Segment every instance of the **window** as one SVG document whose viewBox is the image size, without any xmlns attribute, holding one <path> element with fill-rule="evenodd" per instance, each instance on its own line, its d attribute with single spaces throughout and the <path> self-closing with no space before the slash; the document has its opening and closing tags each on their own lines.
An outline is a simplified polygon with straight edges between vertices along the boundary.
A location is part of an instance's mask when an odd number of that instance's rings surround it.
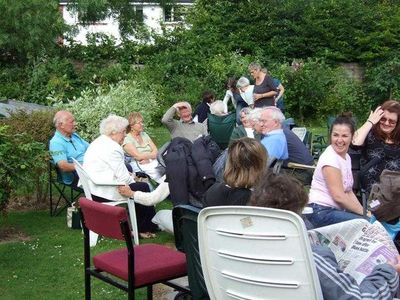
<svg viewBox="0 0 400 300">
<path fill-rule="evenodd" d="M 179 22 L 184 20 L 184 16 L 186 11 L 186 8 L 182 6 L 176 6 L 168 5 L 164 7 L 164 21 L 167 22 Z"/>
<path fill-rule="evenodd" d="M 135 20 L 139 23 L 143 23 L 144 21 L 143 7 L 141 6 L 134 6 L 135 16 Z"/>
</svg>

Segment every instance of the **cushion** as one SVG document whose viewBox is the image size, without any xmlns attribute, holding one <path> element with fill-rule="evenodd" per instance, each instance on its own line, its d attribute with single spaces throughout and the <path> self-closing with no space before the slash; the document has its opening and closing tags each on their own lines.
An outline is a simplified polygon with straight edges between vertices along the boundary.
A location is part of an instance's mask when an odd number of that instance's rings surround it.
<svg viewBox="0 0 400 300">
<path fill-rule="evenodd" d="M 134 284 L 135 288 L 148 285 L 152 283 L 164 281 L 184 276 L 187 274 L 186 267 L 186 259 L 185 254 L 164 246 L 155 244 L 145 244 L 134 247 L 135 258 L 134 263 Z M 96 268 L 113 275 L 126 281 L 128 280 L 128 256 L 127 249 L 125 248 L 100 254 L 93 257 L 93 263 Z"/>
</svg>

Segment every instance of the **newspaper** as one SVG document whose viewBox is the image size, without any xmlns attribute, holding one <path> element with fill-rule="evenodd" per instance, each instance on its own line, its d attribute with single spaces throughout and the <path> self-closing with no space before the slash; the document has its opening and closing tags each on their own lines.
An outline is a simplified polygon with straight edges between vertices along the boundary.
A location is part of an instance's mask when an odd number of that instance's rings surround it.
<svg viewBox="0 0 400 300">
<path fill-rule="evenodd" d="M 324 245 L 329 247 L 334 254 L 341 270 L 346 273 L 352 275 L 359 284 L 366 276 L 370 274 L 376 265 L 384 263 L 396 263 L 398 252 L 392 240 L 387 233 L 384 227 L 377 221 L 372 224 L 363 219 L 356 219 L 344 222 L 307 231 L 312 244 L 317 245 Z"/>
</svg>

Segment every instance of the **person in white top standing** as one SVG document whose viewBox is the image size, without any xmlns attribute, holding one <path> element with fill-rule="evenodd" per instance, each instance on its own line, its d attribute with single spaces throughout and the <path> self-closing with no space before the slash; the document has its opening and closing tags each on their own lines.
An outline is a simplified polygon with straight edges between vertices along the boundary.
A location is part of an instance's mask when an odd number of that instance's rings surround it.
<svg viewBox="0 0 400 300">
<path fill-rule="evenodd" d="M 309 204 L 313 209 L 313 213 L 307 217 L 314 227 L 319 227 L 333 224 L 357 218 L 363 218 L 363 208 L 352 190 L 353 184 L 353 178 L 351 166 L 351 158 L 347 153 L 355 131 L 354 123 L 349 116 L 343 115 L 335 119 L 330 130 L 330 144 L 322 154 L 319 159 L 316 169 L 314 173 L 309 194 Z"/>
</svg>

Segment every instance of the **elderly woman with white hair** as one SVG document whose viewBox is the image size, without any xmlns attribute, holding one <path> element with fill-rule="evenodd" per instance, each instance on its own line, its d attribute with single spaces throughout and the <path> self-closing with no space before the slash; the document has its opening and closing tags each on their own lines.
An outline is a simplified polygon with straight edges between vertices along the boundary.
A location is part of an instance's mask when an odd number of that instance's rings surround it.
<svg viewBox="0 0 400 300">
<path fill-rule="evenodd" d="M 237 88 L 239 89 L 241 97 L 245 101 L 246 105 L 243 105 L 242 108 L 243 108 L 247 106 L 253 107 L 254 105 L 253 93 L 254 89 L 254 85 L 251 85 L 249 80 L 247 77 L 241 76 L 237 82 Z"/>
<path fill-rule="evenodd" d="M 234 128 L 230 138 L 230 141 L 238 139 L 242 137 L 247 137 L 254 138 L 254 131 L 253 127 L 254 123 L 250 116 L 252 109 L 249 107 L 244 107 L 240 112 L 240 118 L 242 125 L 238 126 Z"/>
<path fill-rule="evenodd" d="M 83 167 L 89 173 L 91 177 L 96 178 L 100 181 L 113 181 L 125 183 L 125 186 L 118 188 L 114 186 L 102 186 L 91 184 L 92 197 L 94 201 L 105 202 L 125 200 L 133 195 L 135 191 L 149 192 L 149 186 L 145 183 L 136 183 L 132 174 L 129 173 L 124 161 L 124 152 L 121 146 L 124 140 L 126 134 L 126 130 L 129 123 L 128 120 L 119 116 L 111 115 L 100 122 L 100 136 L 93 141 L 89 146 L 84 157 Z M 150 238 L 155 236 L 153 232 L 158 228 L 151 221 L 155 214 L 155 210 L 153 206 L 146 207 L 138 204 L 136 207 L 139 234 L 143 238 Z"/>
</svg>

